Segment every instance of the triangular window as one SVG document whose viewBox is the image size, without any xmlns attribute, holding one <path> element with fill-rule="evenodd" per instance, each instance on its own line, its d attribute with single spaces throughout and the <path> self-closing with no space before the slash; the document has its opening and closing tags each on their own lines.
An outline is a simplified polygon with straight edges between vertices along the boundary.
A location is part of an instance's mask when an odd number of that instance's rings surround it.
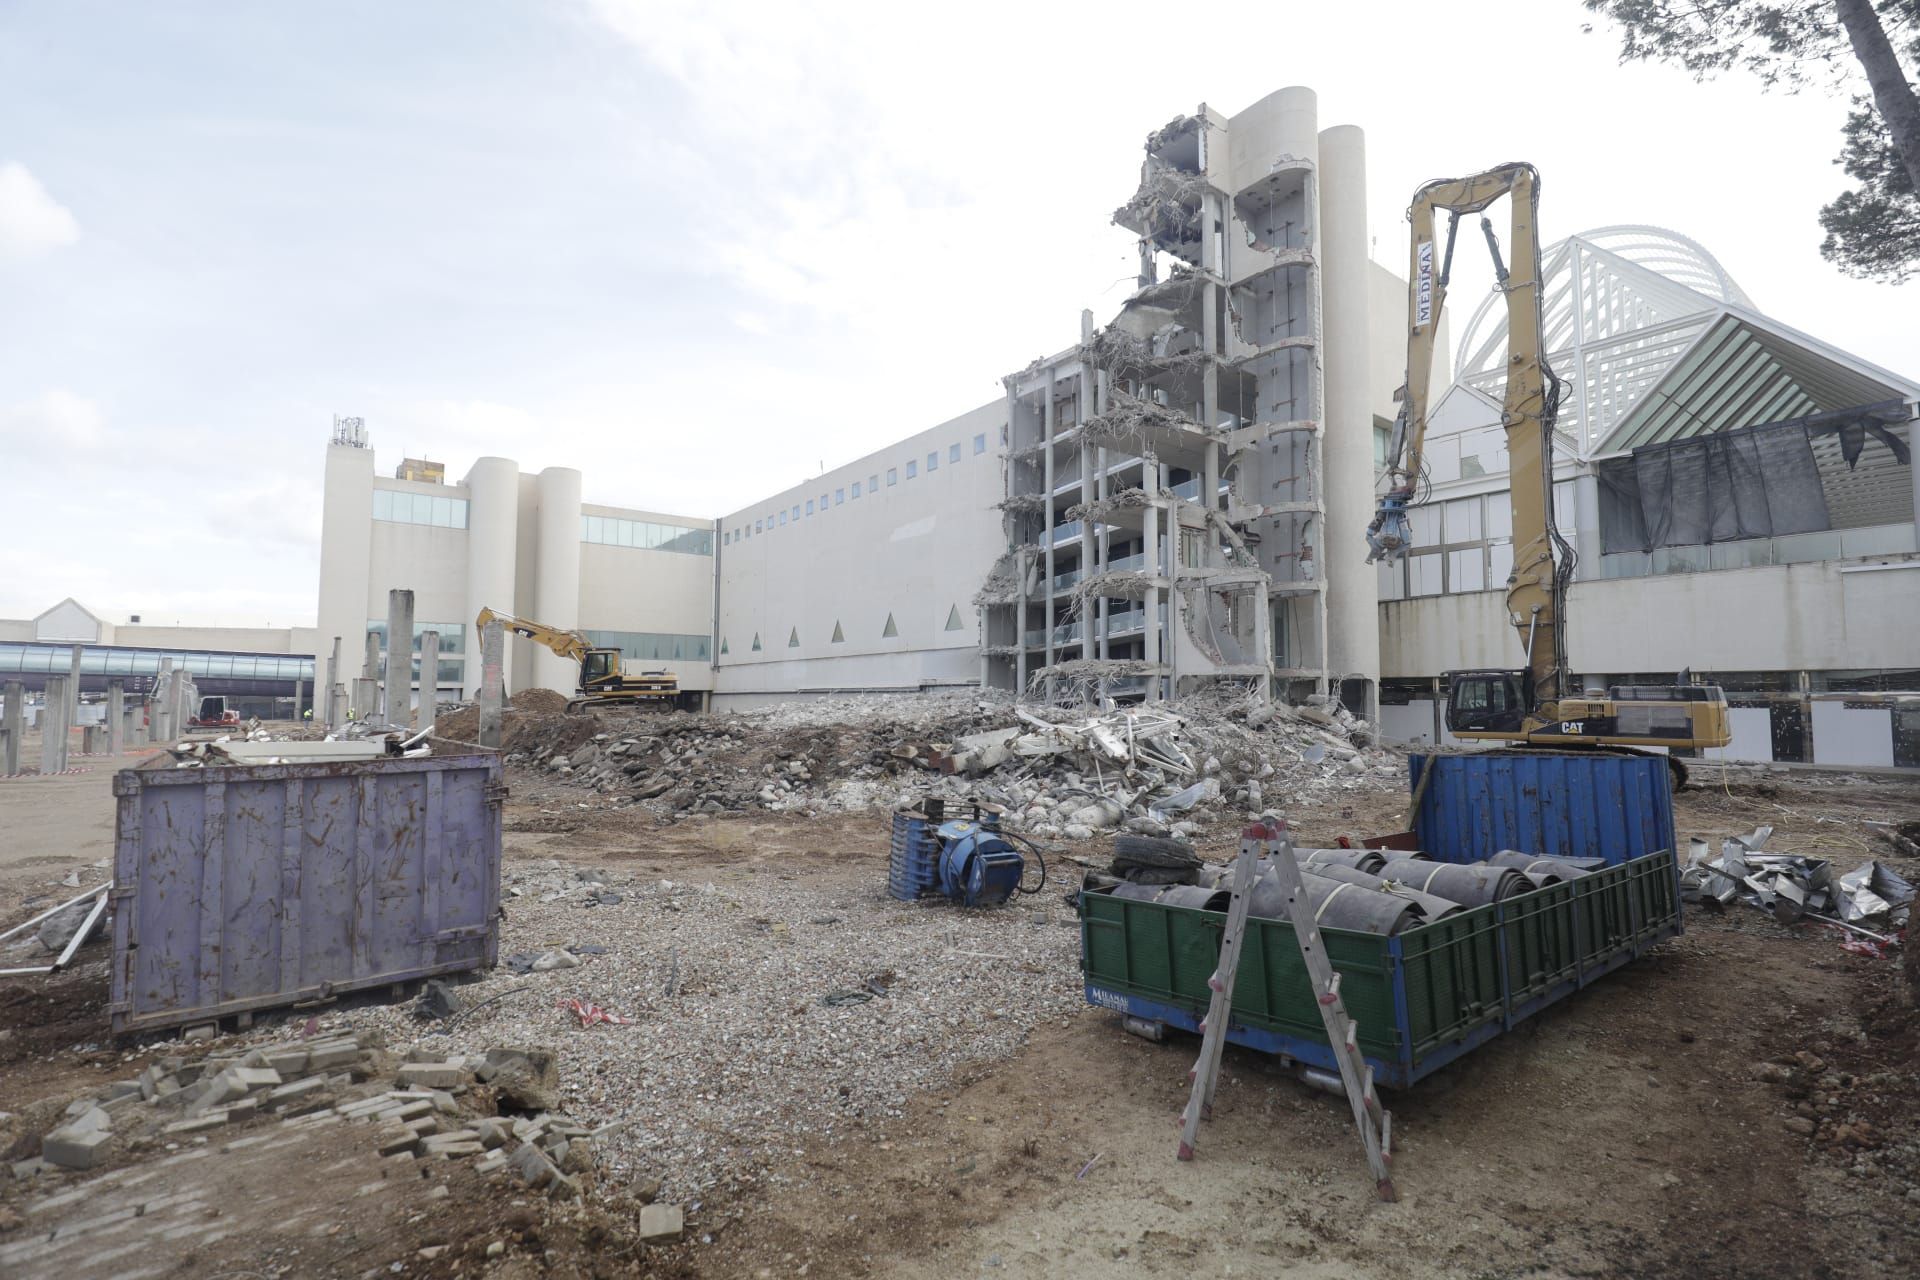
<svg viewBox="0 0 1920 1280">
<path fill-rule="evenodd" d="M 947 632 L 963 630 L 963 623 L 956 604 L 951 607 L 945 626 Z"/>
<path fill-rule="evenodd" d="M 729 652 L 728 643 L 724 636 L 719 651 L 722 656 L 726 656 Z"/>
<path fill-rule="evenodd" d="M 893 616 L 890 612 L 886 620 L 883 630 L 883 638 L 892 638 L 898 636 L 898 630 Z"/>
<path fill-rule="evenodd" d="M 844 636 L 842 628 L 838 620 L 836 621 L 831 639 L 831 643 L 840 643 L 844 642 Z"/>
<path fill-rule="evenodd" d="M 789 648 L 799 647 L 800 643 L 798 639 L 797 628 L 790 630 L 790 637 L 788 643 Z"/>
<path fill-rule="evenodd" d="M 762 651 L 762 644 L 759 634 L 755 633 L 752 641 L 751 648 L 752 651 Z"/>
</svg>

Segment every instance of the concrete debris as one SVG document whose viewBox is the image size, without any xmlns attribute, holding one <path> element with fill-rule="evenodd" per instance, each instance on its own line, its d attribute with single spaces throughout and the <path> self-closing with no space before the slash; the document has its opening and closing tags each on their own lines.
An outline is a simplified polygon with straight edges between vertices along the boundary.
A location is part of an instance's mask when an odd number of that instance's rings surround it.
<svg viewBox="0 0 1920 1280">
<path fill-rule="evenodd" d="M 1404 782 L 1404 758 L 1371 744 L 1371 728 L 1336 703 L 1288 708 L 1229 691 L 1184 698 L 1177 713 L 1154 704 L 1091 714 L 1017 704 L 1005 694 L 973 692 L 832 698 L 717 717 L 609 712 L 594 717 L 516 712 L 507 719 L 508 762 L 670 818 L 755 810 L 809 815 L 914 806 L 927 798 L 986 802 L 1002 808 L 1008 828 L 1044 838 L 1119 828 L 1164 836 L 1182 822 L 1199 831 L 1215 820 L 1256 814 L 1275 798 L 1330 791 L 1395 789 Z M 565 808 L 554 808 L 555 827 L 565 829 Z"/>
</svg>

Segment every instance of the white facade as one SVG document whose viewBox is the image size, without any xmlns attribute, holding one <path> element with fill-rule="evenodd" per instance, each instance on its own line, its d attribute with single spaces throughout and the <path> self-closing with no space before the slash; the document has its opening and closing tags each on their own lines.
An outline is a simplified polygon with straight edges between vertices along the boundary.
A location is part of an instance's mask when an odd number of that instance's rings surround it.
<svg viewBox="0 0 1920 1280">
<path fill-rule="evenodd" d="M 429 630 L 440 632 L 439 688 L 445 697 L 473 697 L 482 678 L 474 620 L 482 607 L 586 633 L 598 643 L 621 648 L 630 670 L 672 670 L 685 690 L 704 691 L 712 688 L 713 525 L 705 520 L 582 503 L 582 474 L 566 467 L 525 474 L 511 459 L 481 458 L 458 484 L 377 477 L 373 452 L 360 441 L 328 446 L 316 651 L 323 681 L 335 638 L 340 640 L 341 666 L 333 681 L 346 684 L 361 672 L 368 631 L 384 632 L 389 590 L 414 590 L 415 640 Z M 542 687 L 570 693 L 577 684 L 577 666 L 519 637 L 506 646 L 507 690 Z"/>
<path fill-rule="evenodd" d="M 724 517 L 721 522 L 715 686 L 721 705 L 742 705 L 834 690 L 909 690 L 945 685 L 976 685 L 980 679 L 975 593 L 1005 544 L 997 505 L 1003 494 L 1005 405 L 996 401 Z"/>
</svg>

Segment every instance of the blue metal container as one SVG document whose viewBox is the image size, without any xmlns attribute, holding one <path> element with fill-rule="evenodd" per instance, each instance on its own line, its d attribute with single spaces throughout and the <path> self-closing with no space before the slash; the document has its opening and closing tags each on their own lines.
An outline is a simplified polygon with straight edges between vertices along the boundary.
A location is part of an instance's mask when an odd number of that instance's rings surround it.
<svg viewBox="0 0 1920 1280">
<path fill-rule="evenodd" d="M 1468 755 L 1409 756 L 1410 785 L 1418 790 L 1423 769 L 1434 769 L 1414 819 L 1419 849 L 1436 860 L 1466 863 L 1482 861 L 1506 849 L 1553 857 L 1600 858 L 1615 866 L 1655 851 L 1676 849 L 1669 769 L 1663 757 L 1526 750 L 1496 750 Z"/>
</svg>

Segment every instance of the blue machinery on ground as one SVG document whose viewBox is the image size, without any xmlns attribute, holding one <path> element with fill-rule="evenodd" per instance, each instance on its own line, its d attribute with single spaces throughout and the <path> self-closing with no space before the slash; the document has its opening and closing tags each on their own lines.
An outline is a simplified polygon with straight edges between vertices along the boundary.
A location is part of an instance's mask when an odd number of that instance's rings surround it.
<svg viewBox="0 0 1920 1280">
<path fill-rule="evenodd" d="M 943 896 L 968 906 L 997 905 L 1006 902 L 1015 892 L 1036 893 L 1045 885 L 1045 865 L 1037 846 L 1000 830 L 998 813 L 974 803 L 971 818 L 946 820 L 942 800 L 929 799 L 917 810 L 896 812 L 893 816 L 889 865 L 889 892 L 897 899 L 909 901 L 928 896 Z M 1010 841 L 1020 841 L 1031 852 L 1039 872 L 1037 884 L 1025 886 L 1027 859 Z"/>
</svg>

